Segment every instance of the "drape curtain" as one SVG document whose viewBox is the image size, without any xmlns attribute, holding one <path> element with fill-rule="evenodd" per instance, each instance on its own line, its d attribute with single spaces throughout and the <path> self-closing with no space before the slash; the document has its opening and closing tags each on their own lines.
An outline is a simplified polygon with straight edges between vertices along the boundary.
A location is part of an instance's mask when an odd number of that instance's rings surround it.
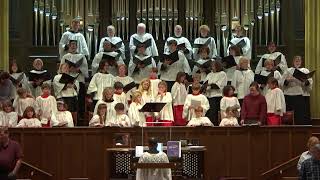
<svg viewBox="0 0 320 180">
<path fill-rule="evenodd" d="M 311 97 L 311 115 L 313 119 L 320 119 L 320 0 L 305 0 L 305 56 L 305 65 L 307 69 L 313 70 L 317 70 L 313 78 L 314 83 L 312 92 Z"/>
<path fill-rule="evenodd" d="M 8 70 L 9 64 L 9 0 L 0 0 L 0 70 Z"/>
</svg>

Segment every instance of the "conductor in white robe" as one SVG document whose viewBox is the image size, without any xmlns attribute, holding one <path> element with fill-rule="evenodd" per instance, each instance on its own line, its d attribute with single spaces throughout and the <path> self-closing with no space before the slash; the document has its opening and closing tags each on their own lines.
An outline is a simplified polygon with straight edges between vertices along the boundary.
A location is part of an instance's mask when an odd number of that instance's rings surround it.
<svg viewBox="0 0 320 180">
<path fill-rule="evenodd" d="M 118 52 L 121 56 L 122 59 L 125 59 L 125 46 L 121 38 L 115 36 L 115 27 L 113 25 L 109 25 L 107 28 L 107 37 L 103 37 L 100 42 L 99 48 L 99 52 L 104 52 L 105 50 L 104 46 L 104 42 L 106 41 L 110 42 L 111 46 L 112 46 L 113 50 L 114 51 Z"/>
<path fill-rule="evenodd" d="M 76 18 L 72 20 L 71 25 L 71 29 L 63 33 L 59 43 L 59 54 L 61 59 L 65 54 L 69 53 L 68 52 L 69 46 L 69 44 L 68 44 L 71 39 L 76 40 L 77 40 L 77 52 L 86 56 L 89 56 L 90 53 L 89 52 L 87 44 L 85 38 L 82 33 L 79 32 L 80 24 L 80 20 Z"/>
<path fill-rule="evenodd" d="M 170 49 L 168 43 L 169 41 L 173 40 L 177 41 L 178 50 L 182 52 L 186 57 L 187 59 L 191 59 L 192 57 L 192 47 L 190 41 L 186 38 L 182 36 L 182 27 L 180 25 L 176 25 L 174 29 L 174 36 L 168 38 L 164 46 L 164 53 L 169 53 L 170 51 Z"/>
<path fill-rule="evenodd" d="M 155 138 L 150 138 L 148 141 L 148 145 L 149 149 L 148 151 L 143 153 L 143 154 L 139 159 L 139 163 L 169 163 L 169 160 L 167 156 L 164 152 L 160 152 L 157 150 L 158 142 Z M 137 169 L 136 178 L 136 180 L 170 180 L 172 179 L 171 170 L 172 169 Z"/>
</svg>

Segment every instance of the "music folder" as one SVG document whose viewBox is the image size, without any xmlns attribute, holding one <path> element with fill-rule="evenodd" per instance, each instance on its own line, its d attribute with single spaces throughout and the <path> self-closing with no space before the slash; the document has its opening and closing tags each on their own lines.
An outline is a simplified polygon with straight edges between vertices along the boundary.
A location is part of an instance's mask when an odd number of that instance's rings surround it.
<svg viewBox="0 0 320 180">
<path fill-rule="evenodd" d="M 68 74 L 64 73 L 63 73 L 59 81 L 59 83 L 66 84 L 70 84 L 68 83 L 73 84 L 74 82 L 77 78 L 79 74 L 75 75 L 77 76 L 72 76 Z"/>
<path fill-rule="evenodd" d="M 160 112 L 166 104 L 167 103 L 154 102 L 151 102 L 147 103 L 138 111 L 143 112 Z"/>
<path fill-rule="evenodd" d="M 123 91 L 126 93 L 135 87 L 136 87 L 136 83 L 134 82 L 132 82 L 124 86 Z"/>
<path fill-rule="evenodd" d="M 268 78 L 268 76 L 264 76 L 259 74 L 255 74 L 254 77 L 254 81 L 255 81 L 259 84 L 267 84 Z"/>
<path fill-rule="evenodd" d="M 222 61 L 222 63 L 225 67 L 227 69 L 232 67 L 237 66 L 237 64 L 233 56 L 232 55 L 228 55 L 230 56 L 223 57 L 221 61 Z"/>
<path fill-rule="evenodd" d="M 315 70 L 308 73 L 307 74 L 302 72 L 303 71 L 301 71 L 297 69 L 295 69 L 293 74 L 293 78 L 294 77 L 299 80 L 304 81 L 312 77 L 316 71 Z"/>
</svg>

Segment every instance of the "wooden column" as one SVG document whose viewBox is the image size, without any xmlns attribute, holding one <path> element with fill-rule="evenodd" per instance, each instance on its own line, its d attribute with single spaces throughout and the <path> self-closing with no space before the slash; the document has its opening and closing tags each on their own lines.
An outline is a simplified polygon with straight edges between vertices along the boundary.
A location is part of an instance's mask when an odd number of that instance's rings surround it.
<svg viewBox="0 0 320 180">
<path fill-rule="evenodd" d="M 319 41 L 320 33 L 320 0 L 306 0 L 305 3 L 305 65 L 308 69 L 313 70 L 317 70 L 315 75 L 313 78 L 313 88 L 311 96 L 311 114 L 312 118 L 316 119 L 320 119 L 320 113 L 319 109 L 320 105 L 320 70 L 319 72 L 320 64 L 319 58 L 320 56 L 320 39 Z"/>
<path fill-rule="evenodd" d="M 0 53 L 0 70 L 6 70 L 7 72 L 9 65 L 9 0 L 1 0 L 0 3 Z"/>
</svg>

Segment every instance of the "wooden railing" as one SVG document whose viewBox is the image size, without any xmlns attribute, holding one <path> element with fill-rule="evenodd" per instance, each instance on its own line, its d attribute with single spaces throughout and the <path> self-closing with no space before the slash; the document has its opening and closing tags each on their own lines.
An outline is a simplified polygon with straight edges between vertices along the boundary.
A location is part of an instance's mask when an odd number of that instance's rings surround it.
<svg viewBox="0 0 320 180">
<path fill-rule="evenodd" d="M 300 157 L 300 155 L 299 155 L 273 168 L 261 174 L 261 178 L 266 180 L 269 179 L 275 180 L 277 179 L 281 179 L 284 172 L 285 171 L 289 169 L 289 168 L 296 167 Z"/>
<path fill-rule="evenodd" d="M 45 179 L 47 180 L 51 180 L 53 177 L 53 175 L 37 167 L 26 162 L 22 161 L 21 167 L 19 172 L 18 179 L 24 179 L 41 180 Z"/>
</svg>

